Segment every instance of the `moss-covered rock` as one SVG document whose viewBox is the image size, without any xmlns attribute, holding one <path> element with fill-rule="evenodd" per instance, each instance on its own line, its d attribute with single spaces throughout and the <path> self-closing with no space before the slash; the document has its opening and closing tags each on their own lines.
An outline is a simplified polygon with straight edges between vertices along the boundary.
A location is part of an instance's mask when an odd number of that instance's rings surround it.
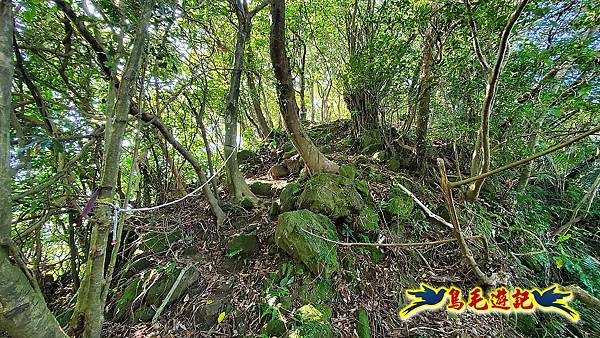
<svg viewBox="0 0 600 338">
<path fill-rule="evenodd" d="M 414 202 L 411 197 L 404 193 L 398 193 L 390 197 L 383 205 L 385 211 L 391 215 L 401 220 L 407 220 L 412 213 L 414 206 Z"/>
<path fill-rule="evenodd" d="M 274 189 L 273 189 L 271 184 L 265 182 L 259 181 L 254 181 L 250 186 L 251 191 L 256 195 L 262 196 L 269 197 L 273 196 L 274 192 Z"/>
<path fill-rule="evenodd" d="M 316 214 L 308 210 L 299 210 L 283 213 L 279 216 L 277 228 L 275 234 L 275 241 L 278 246 L 292 256 L 302 262 L 316 275 L 322 275 L 328 278 L 339 269 L 339 263 L 337 257 L 337 251 L 334 244 L 323 240 L 308 233 L 305 231 L 333 240 L 337 240 L 337 235 L 335 227 L 329 219 L 322 215 Z"/>
<path fill-rule="evenodd" d="M 281 212 L 281 207 L 279 203 L 277 202 L 273 202 L 270 207 L 269 210 L 269 215 L 271 218 L 272 219 L 276 219 L 276 218 Z"/>
<path fill-rule="evenodd" d="M 375 235 L 379 233 L 379 217 L 378 213 L 371 208 L 367 207 L 360 211 L 359 215 L 355 218 L 353 224 L 354 230 L 361 234 L 370 235 Z"/>
<path fill-rule="evenodd" d="M 144 304 L 148 306 L 153 306 L 157 308 L 160 306 L 175 283 L 181 271 L 181 268 L 177 267 L 170 271 L 165 271 L 159 276 L 157 280 L 152 283 L 145 296 Z M 191 267 L 186 270 L 179 283 L 174 290 L 166 305 L 168 306 L 176 301 L 186 292 L 189 287 L 199 280 L 200 274 L 198 270 L 194 267 Z"/>
<path fill-rule="evenodd" d="M 240 150 L 237 154 L 237 159 L 240 164 L 245 164 L 252 163 L 254 159 L 255 159 L 257 155 L 253 152 L 249 150 L 243 149 L 244 150 Z"/>
<path fill-rule="evenodd" d="M 148 322 L 152 320 L 155 313 L 155 309 L 154 311 L 151 307 L 145 306 L 143 306 L 134 311 L 132 318 L 132 322 L 134 323 L 143 322 Z"/>
<path fill-rule="evenodd" d="M 125 279 L 129 279 L 141 271 L 151 266 L 154 262 L 150 252 L 146 252 L 138 255 L 132 258 L 131 262 L 127 264 L 122 275 Z"/>
<path fill-rule="evenodd" d="M 295 210 L 298 197 L 302 193 L 302 189 L 299 183 L 293 182 L 286 185 L 281 192 L 279 200 L 280 200 L 281 212 L 285 212 Z"/>
<path fill-rule="evenodd" d="M 290 158 L 283 159 L 283 163 L 288 170 L 290 174 L 294 175 L 298 175 L 304 166 L 304 162 L 303 161 L 299 155 L 295 155 Z"/>
<path fill-rule="evenodd" d="M 352 165 L 341 165 L 339 169 L 339 173 L 340 175 L 350 179 L 353 180 L 356 178 L 357 174 L 357 168 Z"/>
<path fill-rule="evenodd" d="M 298 207 L 301 209 L 308 209 L 314 212 L 327 215 L 335 219 L 348 217 L 361 210 L 365 207 L 365 203 L 351 180 L 345 177 L 338 175 L 326 173 L 319 173 L 310 178 L 306 184 L 304 190 L 298 199 Z"/>
<path fill-rule="evenodd" d="M 316 322 L 324 320 L 324 317 L 322 313 L 316 308 L 311 304 L 308 304 L 303 306 L 298 309 L 298 312 L 301 318 L 306 321 L 311 321 Z"/>
<path fill-rule="evenodd" d="M 169 249 L 172 244 L 180 240 L 183 235 L 181 230 L 177 230 L 170 233 L 164 234 L 166 233 L 151 232 L 143 234 L 140 242 L 139 249 L 145 252 L 161 253 Z"/>
<path fill-rule="evenodd" d="M 303 281 L 298 290 L 298 298 L 302 304 L 321 304 L 330 303 L 335 297 L 335 291 L 332 283 L 329 279 L 325 278 L 320 278 L 306 277 Z"/>
<path fill-rule="evenodd" d="M 286 327 L 284 322 L 279 319 L 273 319 L 266 324 L 263 330 L 263 333 L 267 335 L 269 337 L 283 337 L 287 331 Z"/>
<path fill-rule="evenodd" d="M 367 311 L 363 308 L 362 308 L 357 311 L 357 331 L 359 338 L 370 338 L 371 336 L 369 323 Z"/>
<path fill-rule="evenodd" d="M 254 208 L 255 206 L 255 202 L 251 199 L 247 197 L 244 197 L 240 202 L 240 206 L 245 209 L 248 210 L 250 210 Z"/>
<path fill-rule="evenodd" d="M 366 130 L 362 131 L 360 140 L 361 140 L 362 153 L 371 154 L 377 151 L 382 150 L 384 146 L 381 131 L 377 129 Z"/>
<path fill-rule="evenodd" d="M 400 160 L 393 158 L 391 159 L 390 159 L 386 166 L 387 169 L 391 171 L 397 172 L 400 170 L 401 166 Z"/>
<path fill-rule="evenodd" d="M 297 321 L 298 322 L 294 331 L 290 334 L 290 338 L 294 337 L 311 338 L 331 338 L 335 337 L 334 329 L 321 311 L 312 305 L 305 305 L 298 310 Z"/>
<path fill-rule="evenodd" d="M 258 249 L 258 237 L 254 234 L 241 234 L 231 238 L 227 245 L 227 254 L 233 256 L 249 257 L 255 253 Z"/>
<path fill-rule="evenodd" d="M 223 312 L 230 313 L 231 311 L 231 307 L 229 301 L 231 290 L 231 285 L 223 285 L 212 294 L 209 297 L 205 303 L 199 304 L 195 304 L 193 308 L 193 314 L 194 322 L 200 329 L 208 329 L 215 324 L 219 315 Z"/>
<path fill-rule="evenodd" d="M 116 304 L 113 314 L 113 320 L 116 322 L 122 322 L 128 317 L 131 306 L 133 302 L 139 295 L 143 289 L 143 277 L 137 277 L 130 281 L 125 288 L 122 294 L 119 298 Z"/>
</svg>

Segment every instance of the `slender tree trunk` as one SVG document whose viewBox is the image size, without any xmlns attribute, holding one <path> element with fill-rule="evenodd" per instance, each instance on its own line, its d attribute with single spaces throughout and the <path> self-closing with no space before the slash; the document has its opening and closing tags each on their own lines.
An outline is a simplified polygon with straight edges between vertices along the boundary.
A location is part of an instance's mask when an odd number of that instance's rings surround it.
<svg viewBox="0 0 600 338">
<path fill-rule="evenodd" d="M 13 33 L 12 2 L 7 0 L 0 0 L 0 274 L 1 278 L 0 287 L 0 331 L 4 331 L 14 337 L 67 337 L 52 314 L 47 307 L 43 297 L 26 273 L 26 267 L 18 255 L 10 236 L 11 218 L 11 191 L 10 148 L 9 138 L 10 132 L 10 122 L 12 113 L 11 96 L 13 73 L 12 55 Z M 18 266 L 13 262 L 21 262 Z"/>
<path fill-rule="evenodd" d="M 259 128 L 261 136 L 264 139 L 268 137 L 271 132 L 271 128 L 270 128 L 262 110 L 259 96 L 254 79 L 254 75 L 249 69 L 246 73 L 247 86 L 250 92 L 251 99 L 255 114 L 257 124 Z"/>
<path fill-rule="evenodd" d="M 305 42 L 298 36 L 302 46 L 302 50 L 300 68 L 300 92 L 299 90 L 300 98 L 300 110 L 299 115 L 302 122 L 306 121 L 307 112 L 306 105 L 305 97 L 306 87 L 306 54 L 307 50 Z"/>
<path fill-rule="evenodd" d="M 218 177 L 215 176 L 215 171 L 212 158 L 212 151 L 210 147 L 210 143 L 204 122 L 204 115 L 205 111 L 208 92 L 208 86 L 205 82 L 200 110 L 200 112 L 196 109 L 188 95 L 184 91 L 184 96 L 186 99 L 195 118 L 197 124 L 201 132 L 201 136 L 204 144 L 207 158 L 207 163 L 210 177 L 213 177 L 211 181 L 212 190 L 215 197 L 217 200 L 219 198 L 217 181 L 218 183 Z"/>
<path fill-rule="evenodd" d="M 313 122 L 315 121 L 316 111 L 316 97 L 314 80 L 312 80 L 311 83 L 311 113 L 309 119 L 312 123 Z"/>
<path fill-rule="evenodd" d="M 435 35 L 432 21 L 432 26 L 430 26 L 425 36 L 424 47 L 422 59 L 421 72 L 419 81 L 417 106 L 418 106 L 416 115 L 417 119 L 416 128 L 416 140 L 415 144 L 416 160 L 417 167 L 423 169 L 426 162 L 427 133 L 430 113 L 430 107 L 432 87 L 432 75 L 434 64 L 433 51 L 435 40 Z"/>
<path fill-rule="evenodd" d="M 268 104 L 268 102 L 262 79 L 259 74 L 258 76 L 257 74 L 258 84 L 259 88 L 264 110 L 264 115 L 268 125 L 270 129 L 274 129 L 273 123 L 269 109 Z"/>
<path fill-rule="evenodd" d="M 224 147 L 225 158 L 229 158 L 226 164 L 226 169 L 233 199 L 239 201 L 247 198 L 256 203 L 258 199 L 252 192 L 239 168 L 237 157 L 238 135 L 239 98 L 245 47 L 246 43 L 251 31 L 250 20 L 251 20 L 245 7 L 237 2 L 237 0 L 230 0 L 238 18 L 238 24 L 236 46 L 234 56 L 234 61 L 228 93 L 226 99 L 225 143 Z"/>
<path fill-rule="evenodd" d="M 477 134 L 477 138 L 472 158 L 471 169 L 471 175 L 476 176 L 488 172 L 491 164 L 491 160 L 489 140 L 490 122 L 490 117 L 494 106 L 494 102 L 499 82 L 499 78 L 502 70 L 508 49 L 508 40 L 514 25 L 527 4 L 528 0 L 522 0 L 508 19 L 508 21 L 503 30 L 497 54 L 496 61 L 488 75 L 484 100 L 481 115 L 481 124 Z M 477 200 L 480 191 L 485 179 L 481 179 L 470 184 L 466 194 L 466 198 L 471 201 Z M 488 63 L 482 61 L 483 66 Z M 476 41 L 476 35 L 472 38 Z"/>
<path fill-rule="evenodd" d="M 106 65 L 108 64 L 108 58 L 104 48 L 100 42 L 87 30 L 83 23 L 68 4 L 63 0 L 53 0 L 69 19 L 88 43 L 94 52 L 103 75 L 110 82 L 111 86 L 117 86 L 118 88 L 119 83 Z M 159 117 L 145 113 L 140 114 L 135 104 L 132 104 L 129 114 L 140 118 L 145 122 L 154 125 L 171 145 L 192 165 L 198 177 L 200 185 L 206 183 L 206 176 L 201 167 L 197 159 L 184 147 L 178 142 L 162 122 Z M 225 218 L 225 214 L 220 207 L 217 200 L 209 187 L 205 186 L 203 191 L 216 218 L 217 224 L 221 224 Z"/>
<path fill-rule="evenodd" d="M 125 66 L 122 79 L 115 98 L 114 115 L 108 110 L 107 119 L 112 119 L 111 129 L 105 142 L 105 161 L 103 166 L 97 204 L 93 215 L 90 220 L 93 225 L 87 264 L 70 325 L 73 333 L 87 337 L 100 337 L 104 318 L 104 304 L 102 295 L 105 288 L 110 286 L 105 282 L 109 276 L 105 276 L 105 266 L 109 234 L 110 234 L 113 222 L 112 217 L 113 209 L 105 203 L 114 203 L 114 196 L 121 154 L 121 144 L 126 127 L 133 92 L 136 88 L 135 83 L 144 53 L 145 41 L 147 34 L 147 28 L 152 12 L 153 1 L 149 0 L 145 3 L 143 11 L 139 20 L 130 57 Z M 111 86 L 110 90 L 116 90 Z"/>
<path fill-rule="evenodd" d="M 314 174 L 322 171 L 327 172 L 339 172 L 339 166 L 334 162 L 326 158 L 319 150 L 304 131 L 300 123 L 298 113 L 299 109 L 296 102 L 289 60 L 286 54 L 285 25 L 285 0 L 273 0 L 271 3 L 271 13 L 272 21 L 270 37 L 270 54 L 278 89 L 278 99 L 281 113 L 287 130 L 294 145 L 302 157 L 309 170 L 309 174 Z"/>
</svg>

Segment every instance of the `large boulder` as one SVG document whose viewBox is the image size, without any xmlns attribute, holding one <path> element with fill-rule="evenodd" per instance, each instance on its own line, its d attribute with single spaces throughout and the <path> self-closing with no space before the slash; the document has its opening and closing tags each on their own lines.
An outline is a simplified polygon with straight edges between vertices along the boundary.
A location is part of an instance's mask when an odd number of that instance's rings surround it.
<svg viewBox="0 0 600 338">
<path fill-rule="evenodd" d="M 262 196 L 269 197 L 273 196 L 274 192 L 274 190 L 271 184 L 265 182 L 259 181 L 254 181 L 250 186 L 250 190 L 256 195 Z"/>
<path fill-rule="evenodd" d="M 286 185 L 281 192 L 279 200 L 280 200 L 280 212 L 285 212 L 295 210 L 296 203 L 300 194 L 301 194 L 302 190 L 301 186 L 297 182 L 293 182 Z"/>
<path fill-rule="evenodd" d="M 365 208 L 365 203 L 351 179 L 340 175 L 325 173 L 319 173 L 310 178 L 298 200 L 298 205 L 299 209 L 308 209 L 316 213 L 324 214 L 329 216 L 333 219 L 346 218 Z"/>
<path fill-rule="evenodd" d="M 171 268 L 167 266 L 160 274 L 155 270 L 147 271 L 141 276 L 135 278 L 128 283 L 120 297 L 117 301 L 113 314 L 113 320 L 117 322 L 122 322 L 129 318 L 129 320 L 134 322 L 141 321 L 146 321 L 154 315 L 154 309 L 158 308 L 162 304 L 166 297 L 174 286 L 173 292 L 167 301 L 166 305 L 167 307 L 176 301 L 187 292 L 186 291 L 200 279 L 200 272 L 194 267 L 187 268 L 176 287 L 175 284 L 182 270 L 180 267 Z"/>
<path fill-rule="evenodd" d="M 314 274 L 329 277 L 338 270 L 340 266 L 337 257 L 337 250 L 334 244 L 310 234 L 311 233 L 332 240 L 338 239 L 335 227 L 331 221 L 325 216 L 313 213 L 309 210 L 297 210 L 283 213 L 279 215 L 277 228 L 275 234 L 275 241 L 278 246 L 292 256 L 305 264 Z"/>
</svg>

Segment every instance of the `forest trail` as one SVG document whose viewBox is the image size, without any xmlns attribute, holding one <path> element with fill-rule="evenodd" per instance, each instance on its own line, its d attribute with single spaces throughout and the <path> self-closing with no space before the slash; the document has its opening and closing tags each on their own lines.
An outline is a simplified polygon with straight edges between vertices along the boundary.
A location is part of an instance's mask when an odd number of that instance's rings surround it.
<svg viewBox="0 0 600 338">
<path fill-rule="evenodd" d="M 277 217 L 274 205 L 279 204 L 282 190 L 297 180 L 300 172 L 275 179 L 271 169 L 294 155 L 284 137 L 278 140 L 276 149 L 266 146 L 256 154 L 247 157 L 241 152 L 241 167 L 251 188 L 261 199 L 259 205 L 228 209 L 228 221 L 217 231 L 211 221 L 210 213 L 205 201 L 198 197 L 192 197 L 169 207 L 141 215 L 130 215 L 126 231 L 132 231 L 127 245 L 128 263 L 121 268 L 116 292 L 108 304 L 112 318 L 104 329 L 107 336 L 191 336 L 224 337 L 252 335 L 297 329 L 299 309 L 306 305 L 312 305 L 328 318 L 331 330 L 341 337 L 351 337 L 358 332 L 358 313 L 367 313 L 371 336 L 451 335 L 463 332 L 473 336 L 508 334 L 516 328 L 504 327 L 498 318 L 464 313 L 458 321 L 439 311 L 423 314 L 405 322 L 398 315 L 399 307 L 406 301 L 403 291 L 419 282 L 470 286 L 473 279 L 467 265 L 460 262 L 460 252 L 455 243 L 413 249 L 337 247 L 341 271 L 331 279 L 316 275 L 277 246 L 274 240 Z M 370 191 L 377 205 L 385 205 L 395 181 L 399 179 L 432 208 L 443 215 L 445 208 L 434 179 L 410 176 L 408 171 L 395 167 L 390 171 L 390 160 L 378 158 L 381 154 L 355 156 L 347 130 L 351 125 L 347 122 L 337 122 L 329 125 L 312 128 L 309 132 L 331 157 L 342 163 L 355 163 L 358 176 L 371 178 Z M 433 241 L 453 236 L 447 226 L 429 222 L 422 211 L 409 200 L 405 200 L 407 214 L 394 216 L 379 208 L 382 219 L 380 239 L 387 242 Z M 496 255 L 486 267 L 495 271 L 509 271 L 511 263 Z M 341 241 L 350 242 L 366 238 L 353 236 L 345 225 L 338 224 Z M 58 297 L 52 308 L 64 308 L 66 299 Z M 483 257 L 482 247 L 473 241 L 473 249 L 479 258 Z M 152 323 L 156 308 L 165 307 L 159 319 Z M 321 132 L 328 129 L 332 136 Z M 517 321 L 513 325 L 528 325 Z M 62 318 L 68 318 L 68 310 Z"/>
</svg>

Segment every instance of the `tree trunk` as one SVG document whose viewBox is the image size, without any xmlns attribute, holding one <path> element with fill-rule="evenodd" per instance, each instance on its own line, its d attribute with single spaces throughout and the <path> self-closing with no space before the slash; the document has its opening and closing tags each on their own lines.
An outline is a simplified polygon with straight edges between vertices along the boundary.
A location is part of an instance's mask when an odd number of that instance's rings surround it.
<svg viewBox="0 0 600 338">
<path fill-rule="evenodd" d="M 418 168 L 423 169 L 426 162 L 427 134 L 430 112 L 430 107 L 432 87 L 432 75 L 434 64 L 433 55 L 433 51 L 435 40 L 433 21 L 425 36 L 424 47 L 422 59 L 421 72 L 419 80 L 418 95 L 417 103 L 418 107 L 416 114 L 416 142 L 415 140 L 416 163 Z"/>
<path fill-rule="evenodd" d="M 302 46 L 302 51 L 300 63 L 300 89 L 299 93 L 300 97 L 300 110 L 299 115 L 302 122 L 306 121 L 307 112 L 306 105 L 305 97 L 306 87 L 306 73 L 305 75 L 306 67 L 306 54 L 307 50 L 305 42 L 298 36 Z"/>
<path fill-rule="evenodd" d="M 316 111 L 316 100 L 315 87 L 314 80 L 312 80 L 311 83 L 311 113 L 309 119 L 309 121 L 313 122 L 315 121 Z"/>
<path fill-rule="evenodd" d="M 500 74 L 502 70 L 508 49 L 508 40 L 514 25 L 527 4 L 528 0 L 522 0 L 508 19 L 508 21 L 503 30 L 497 54 L 496 61 L 488 76 L 481 115 L 481 124 L 477 134 L 477 138 L 472 158 L 471 169 L 471 176 L 477 176 L 489 172 L 491 159 L 489 142 L 490 120 L 490 116 L 494 106 L 494 102 L 499 81 Z M 480 191 L 485 179 L 481 179 L 470 184 L 466 196 L 467 200 L 473 201 L 477 200 Z M 483 61 L 482 64 L 487 64 Z"/>
<path fill-rule="evenodd" d="M 226 99 L 225 143 L 224 148 L 225 158 L 229 158 L 226 164 L 226 170 L 228 177 L 232 196 L 235 201 L 240 201 L 247 198 L 254 202 L 258 200 L 256 196 L 251 191 L 242 173 L 240 172 L 237 158 L 238 136 L 238 126 L 239 100 L 242 70 L 244 63 L 244 57 L 245 46 L 251 30 L 250 21 L 251 20 L 246 9 L 234 0 L 230 0 L 238 18 L 238 24 L 236 46 L 234 56 L 234 61 L 228 93 Z"/>
<path fill-rule="evenodd" d="M 261 136 L 264 139 L 268 137 L 271 132 L 271 128 L 269 126 L 261 107 L 260 99 L 258 91 L 255 82 L 254 75 L 249 69 L 246 73 L 246 77 L 248 88 L 250 92 L 251 99 L 255 114 L 256 118 L 257 124 L 259 128 Z"/>
<path fill-rule="evenodd" d="M 299 109 L 296 102 L 289 60 L 286 54 L 285 29 L 285 0 L 273 0 L 271 3 L 271 13 L 272 21 L 270 37 L 270 55 L 273 66 L 275 77 L 277 81 L 278 99 L 281 113 L 287 130 L 294 145 L 302 157 L 308 168 L 310 174 L 314 174 L 322 171 L 327 172 L 339 172 L 339 166 L 325 157 L 305 133 L 299 121 Z"/>
<path fill-rule="evenodd" d="M 27 267 L 23 264 L 16 265 L 12 262 L 23 262 L 14 255 L 19 253 L 14 248 L 10 235 L 11 219 L 11 172 L 9 164 L 10 156 L 9 141 L 11 116 L 13 112 L 11 106 L 11 95 L 13 75 L 12 53 L 13 33 L 12 2 L 7 0 L 0 0 L 0 275 L 2 279 L 0 283 L 0 331 L 4 331 L 14 337 L 67 337 L 52 314 L 47 307 L 42 294 L 38 292 L 24 271 Z"/>
<path fill-rule="evenodd" d="M 88 258 L 85 269 L 85 274 L 78 292 L 77 302 L 71 320 L 70 327 L 74 334 L 86 337 L 100 337 L 104 315 L 104 304 L 102 296 L 104 288 L 109 287 L 106 283 L 105 266 L 109 234 L 110 234 L 113 222 L 112 215 L 113 211 L 110 205 L 103 203 L 114 203 L 114 196 L 119 167 L 121 152 L 121 143 L 126 129 L 131 99 L 136 88 L 135 84 L 144 51 L 147 28 L 152 12 L 153 1 L 149 0 L 145 4 L 142 14 L 139 20 L 130 57 L 125 66 L 121 82 L 115 98 L 114 114 L 110 113 L 110 104 L 108 108 L 107 120 L 113 119 L 105 144 L 105 161 L 103 166 L 97 204 L 93 215 L 90 220 L 93 225 Z M 108 90 L 116 90 L 112 87 Z"/>
</svg>

